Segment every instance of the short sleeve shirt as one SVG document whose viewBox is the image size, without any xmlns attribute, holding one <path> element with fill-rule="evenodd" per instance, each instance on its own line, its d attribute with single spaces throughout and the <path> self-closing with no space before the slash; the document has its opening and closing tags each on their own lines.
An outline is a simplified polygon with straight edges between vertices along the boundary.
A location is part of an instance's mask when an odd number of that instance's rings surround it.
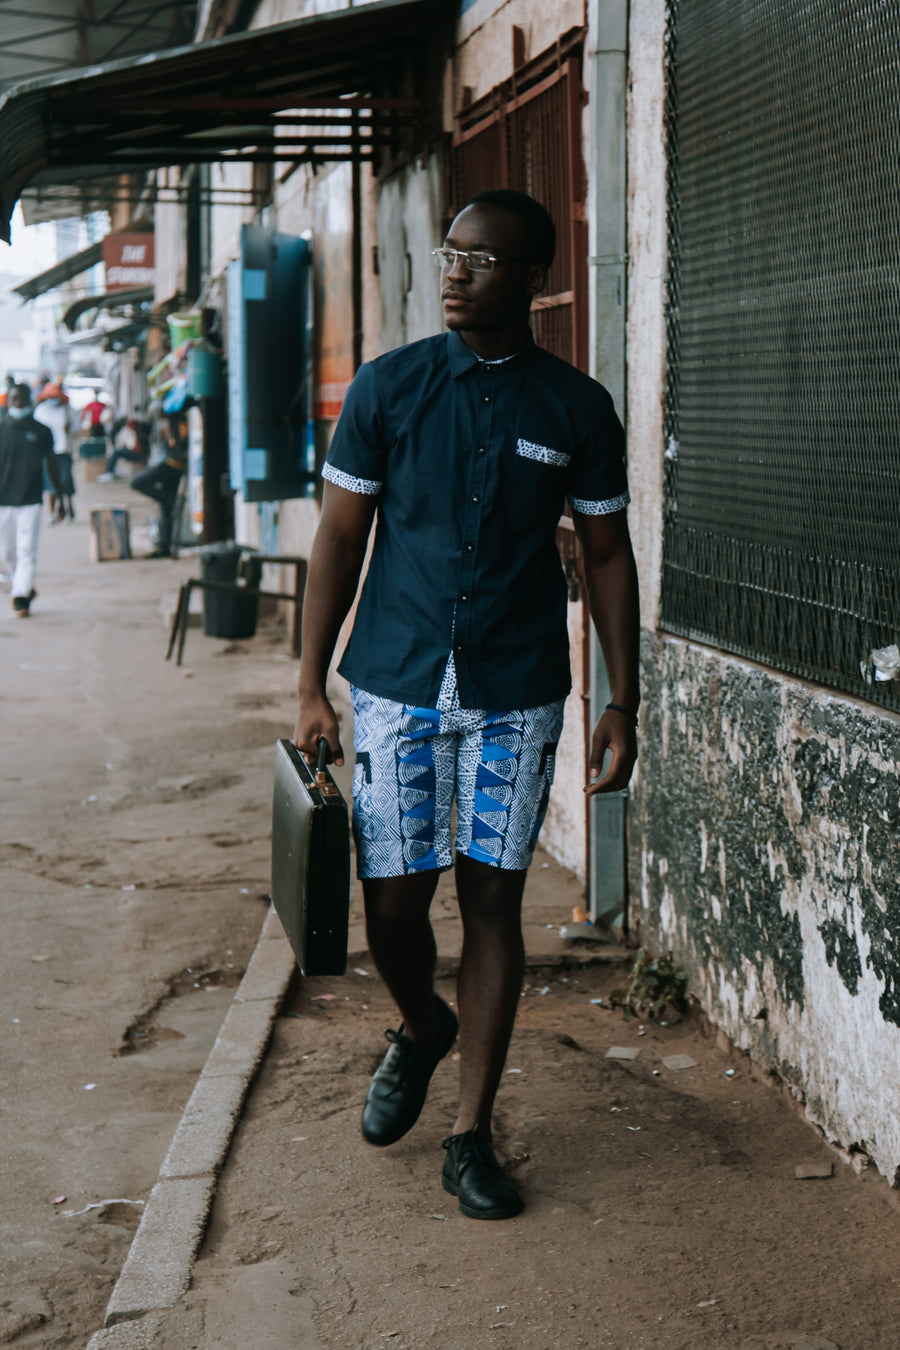
<svg viewBox="0 0 900 1350">
<path fill-rule="evenodd" d="M 53 438 L 49 430 L 31 417 L 16 419 L 7 416 L 0 423 L 0 506 L 20 507 L 41 503 L 43 491 L 43 462 L 53 451 Z"/>
<path fill-rule="evenodd" d="M 607 391 L 594 380 L 533 343 L 500 365 L 483 362 L 452 332 L 403 347 L 362 366 L 351 385 L 323 469 L 324 477 L 341 488 L 377 497 L 377 523 L 372 555 L 340 672 L 356 686 L 381 697 L 434 708 L 449 655 L 453 653 L 461 705 L 472 708 L 529 708 L 564 697 L 570 688 L 566 583 L 554 536 L 567 497 L 574 511 L 594 516 L 623 510 L 629 502 L 624 463 L 624 434 Z"/>
</svg>

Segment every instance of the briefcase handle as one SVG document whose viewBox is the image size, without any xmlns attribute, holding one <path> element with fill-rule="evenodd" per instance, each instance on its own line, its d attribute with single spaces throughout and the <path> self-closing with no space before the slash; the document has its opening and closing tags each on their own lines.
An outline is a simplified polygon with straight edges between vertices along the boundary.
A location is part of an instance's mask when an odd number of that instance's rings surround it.
<svg viewBox="0 0 900 1350">
<path fill-rule="evenodd" d="M 317 756 L 315 774 L 315 783 L 324 797 L 335 797 L 339 795 L 339 790 L 330 778 L 326 771 L 326 764 L 329 752 L 329 746 L 326 738 L 320 737 L 317 742 Z"/>
</svg>

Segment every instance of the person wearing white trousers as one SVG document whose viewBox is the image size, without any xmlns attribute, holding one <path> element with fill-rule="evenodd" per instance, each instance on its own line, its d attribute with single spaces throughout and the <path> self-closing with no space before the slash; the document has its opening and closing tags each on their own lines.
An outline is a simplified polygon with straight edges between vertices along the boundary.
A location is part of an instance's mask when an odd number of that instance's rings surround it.
<svg viewBox="0 0 900 1350">
<path fill-rule="evenodd" d="M 41 512 L 41 504 L 37 503 L 25 506 L 0 506 L 0 567 L 11 578 L 11 593 L 13 600 L 30 596 L 33 591 L 36 573 Z"/>
<path fill-rule="evenodd" d="M 26 384 L 17 384 L 10 389 L 6 416 L 0 426 L 0 569 L 9 576 L 13 611 L 16 617 L 27 618 L 34 596 L 44 470 L 45 465 L 61 504 L 61 487 L 51 432 L 32 418 L 30 391 Z"/>
</svg>

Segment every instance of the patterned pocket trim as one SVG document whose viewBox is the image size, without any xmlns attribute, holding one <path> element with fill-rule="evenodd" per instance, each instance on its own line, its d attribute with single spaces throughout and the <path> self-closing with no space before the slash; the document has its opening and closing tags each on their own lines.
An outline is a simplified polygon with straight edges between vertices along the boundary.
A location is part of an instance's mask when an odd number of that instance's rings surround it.
<svg viewBox="0 0 900 1350">
<path fill-rule="evenodd" d="M 542 463 L 556 467 L 564 468 L 568 466 L 573 456 L 520 438 L 517 443 L 516 454 L 523 457 Z"/>
</svg>

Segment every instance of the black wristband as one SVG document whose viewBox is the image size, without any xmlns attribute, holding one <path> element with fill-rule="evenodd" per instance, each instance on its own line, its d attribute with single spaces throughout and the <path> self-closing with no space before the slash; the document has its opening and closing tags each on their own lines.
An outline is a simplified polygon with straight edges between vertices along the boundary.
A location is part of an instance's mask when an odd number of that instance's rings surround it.
<svg viewBox="0 0 900 1350">
<path fill-rule="evenodd" d="M 635 728 L 638 726 L 638 715 L 636 711 L 629 709 L 617 704 L 612 703 L 608 703 L 605 709 L 615 711 L 631 719 Z"/>
</svg>

